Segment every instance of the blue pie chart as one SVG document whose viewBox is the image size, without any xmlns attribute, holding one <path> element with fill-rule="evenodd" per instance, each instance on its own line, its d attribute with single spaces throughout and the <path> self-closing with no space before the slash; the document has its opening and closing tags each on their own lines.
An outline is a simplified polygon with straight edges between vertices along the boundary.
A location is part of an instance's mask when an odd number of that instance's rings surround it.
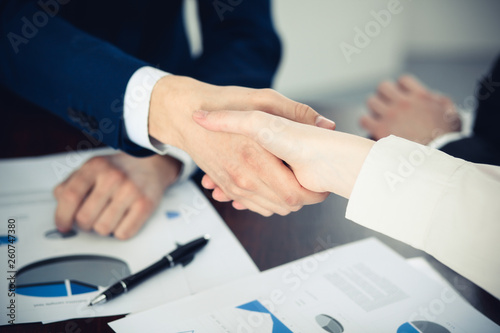
<svg viewBox="0 0 500 333">
<path fill-rule="evenodd" d="M 432 322 L 424 321 L 414 321 L 405 323 L 398 328 L 397 333 L 451 333 L 449 330 L 438 324 Z"/>
</svg>

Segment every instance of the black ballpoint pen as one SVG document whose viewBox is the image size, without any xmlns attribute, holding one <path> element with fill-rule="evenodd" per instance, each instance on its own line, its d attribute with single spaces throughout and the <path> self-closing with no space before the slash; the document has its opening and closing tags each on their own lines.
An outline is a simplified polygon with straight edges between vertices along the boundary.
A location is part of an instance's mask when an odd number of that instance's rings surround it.
<svg viewBox="0 0 500 333">
<path fill-rule="evenodd" d="M 172 267 L 180 263 L 186 265 L 194 258 L 195 253 L 202 249 L 208 242 L 210 238 L 209 234 L 185 244 L 178 246 L 178 248 L 165 256 L 159 261 L 135 274 L 134 274 L 119 281 L 97 296 L 88 304 L 91 306 L 106 302 L 120 295 L 125 293 L 151 276 L 166 268 Z"/>
</svg>

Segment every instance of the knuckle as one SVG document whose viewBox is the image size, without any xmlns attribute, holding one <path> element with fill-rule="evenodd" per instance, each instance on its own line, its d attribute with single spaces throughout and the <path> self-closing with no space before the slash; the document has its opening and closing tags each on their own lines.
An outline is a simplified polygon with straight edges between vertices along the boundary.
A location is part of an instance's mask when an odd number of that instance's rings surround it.
<svg viewBox="0 0 500 333">
<path fill-rule="evenodd" d="M 253 108 L 260 109 L 261 109 L 261 106 L 266 105 L 267 101 L 273 98 L 274 94 L 276 93 L 273 89 L 269 88 L 262 88 L 260 89 L 251 89 L 251 91 L 249 95 L 251 104 L 253 105 Z"/>
<path fill-rule="evenodd" d="M 268 95 L 273 96 L 277 93 L 276 92 L 274 89 L 270 88 L 264 88 L 259 90 L 261 91 L 261 92 Z"/>
<path fill-rule="evenodd" d="M 93 230 L 100 235 L 105 236 L 109 235 L 111 232 L 112 231 L 109 224 L 103 223 L 99 223 L 95 225 L 94 224 Z"/>
<path fill-rule="evenodd" d="M 274 99 L 278 93 L 278 92 L 271 88 L 263 88 L 261 89 L 257 89 L 255 90 L 256 94 L 257 95 L 262 97 L 264 101 L 266 101 L 270 99 Z"/>
<path fill-rule="evenodd" d="M 244 191 L 251 191 L 255 190 L 255 183 L 250 179 L 246 177 L 239 175 L 241 176 L 235 176 L 233 179 L 235 186 Z"/>
<path fill-rule="evenodd" d="M 71 204 L 79 204 L 82 198 L 82 195 L 80 191 L 73 187 L 69 187 L 71 188 L 66 188 L 61 195 L 63 201 L 68 203 Z"/>
<path fill-rule="evenodd" d="M 290 208 L 290 212 L 296 212 L 300 210 L 303 206 L 302 204 L 298 205 L 292 206 Z"/>
<path fill-rule="evenodd" d="M 308 114 L 315 113 L 315 112 L 311 107 L 305 104 L 301 103 L 297 103 L 295 106 L 294 115 L 295 115 L 295 119 L 301 120 L 305 120 Z"/>
<path fill-rule="evenodd" d="M 135 233 L 131 228 L 120 228 L 114 232 L 114 237 L 120 240 L 126 240 L 132 237 Z"/>
<path fill-rule="evenodd" d="M 380 91 L 383 91 L 390 87 L 390 85 L 393 83 L 389 82 L 391 81 L 385 80 L 383 81 L 379 84 L 377 89 Z"/>
<path fill-rule="evenodd" d="M 83 225 L 88 226 L 92 224 L 92 217 L 90 213 L 86 210 L 82 210 L 78 211 L 75 217 L 78 222 Z"/>
<path fill-rule="evenodd" d="M 76 223 L 82 230 L 89 231 L 92 227 L 92 225 L 87 223 L 83 221 L 78 219 L 79 218 L 75 218 L 76 222 Z"/>
<path fill-rule="evenodd" d="M 105 157 L 99 156 L 89 159 L 85 164 L 85 166 L 87 166 L 92 169 L 101 169 L 106 167 L 109 166 L 109 162 L 108 161 Z"/>
<path fill-rule="evenodd" d="M 275 213 L 281 216 L 286 216 L 288 215 L 293 211 L 295 210 L 291 209 L 291 210 L 285 209 L 281 209 Z"/>
<path fill-rule="evenodd" d="M 238 199 L 239 198 L 244 197 L 244 191 L 237 185 L 236 185 L 234 181 L 232 183 L 228 184 L 226 188 L 228 190 L 223 192 L 227 193 L 228 197 L 233 199 L 234 200 Z"/>
<path fill-rule="evenodd" d="M 138 194 L 139 190 L 139 189 L 135 183 L 130 180 L 126 180 L 121 187 L 121 192 L 122 192 L 124 196 L 133 196 Z"/>
<path fill-rule="evenodd" d="M 408 74 L 404 74 L 400 76 L 398 80 L 399 83 L 408 83 L 408 82 L 413 80 L 412 76 Z"/>
<path fill-rule="evenodd" d="M 117 169 L 109 169 L 105 174 L 104 178 L 108 183 L 113 184 L 121 182 L 125 179 L 125 174 L 121 171 Z"/>
<path fill-rule="evenodd" d="M 136 203 L 137 209 L 139 213 L 141 216 L 150 213 L 154 206 L 154 204 L 152 200 L 146 197 L 141 197 Z"/>
<path fill-rule="evenodd" d="M 63 189 L 63 185 L 61 184 L 57 185 L 53 190 L 53 196 L 56 198 L 58 198 Z"/>
<path fill-rule="evenodd" d="M 302 205 L 302 201 L 298 195 L 294 194 L 289 194 L 285 196 L 285 201 L 286 205 L 290 208 L 300 206 Z"/>
<path fill-rule="evenodd" d="M 263 211 L 258 211 L 256 212 L 265 217 L 271 217 L 273 214 L 273 212 L 265 210 Z"/>
</svg>

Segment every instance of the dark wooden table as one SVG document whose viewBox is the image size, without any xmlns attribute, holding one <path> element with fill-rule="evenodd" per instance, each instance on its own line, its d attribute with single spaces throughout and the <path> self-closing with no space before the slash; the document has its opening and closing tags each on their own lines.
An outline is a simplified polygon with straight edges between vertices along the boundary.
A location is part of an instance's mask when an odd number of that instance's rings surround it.
<svg viewBox="0 0 500 333">
<path fill-rule="evenodd" d="M 500 324 L 500 301 L 426 254 L 402 243 L 346 220 L 344 216 L 347 200 L 331 194 L 322 204 L 305 207 L 301 210 L 285 217 L 277 216 L 266 218 L 251 212 L 234 210 L 228 203 L 212 202 L 221 216 L 245 248 L 260 270 L 265 270 L 306 256 L 325 249 L 369 237 L 376 237 L 406 258 L 417 256 L 425 256 L 434 268 L 442 274 L 455 288 L 466 299 L 477 309 L 498 324 Z M 65 135 L 65 125 L 57 119 L 52 119 L 50 115 L 38 116 L 39 110 L 32 113 L 32 117 L 37 117 L 32 127 L 24 135 L 18 131 L 12 135 L 8 133 L 10 128 L 23 128 L 16 126 L 6 126 L 0 131 L 10 143 L 11 156 L 36 155 L 66 150 L 69 140 L 57 147 L 61 135 Z M 112 332 L 107 323 L 124 316 L 112 316 L 112 317 L 76 319 L 46 325 L 38 324 L 24 324 L 0 327 L 0 332 L 49 332 L 53 333 Z M 344 113 L 335 113 L 336 109 L 316 107 L 322 113 L 336 120 L 338 124 L 355 123 L 356 116 L 349 110 L 344 107 Z M 52 145 L 46 135 L 46 128 L 59 128 L 61 132 L 55 136 Z M 32 135 L 34 131 L 40 131 L 44 140 Z M 19 110 L 19 105 L 7 107 L 8 109 Z M 338 130 L 350 130 L 338 126 Z M 25 117 L 21 124 L 26 127 Z M 15 124 L 15 119 L 10 121 L 10 125 Z M 40 126 L 40 122 L 46 122 L 45 126 Z M 16 139 L 12 140 L 13 135 L 17 135 Z M 77 137 L 72 142 L 79 142 Z M 209 198 L 211 194 L 205 191 Z M 39 145 L 43 142 L 44 146 Z"/>
</svg>

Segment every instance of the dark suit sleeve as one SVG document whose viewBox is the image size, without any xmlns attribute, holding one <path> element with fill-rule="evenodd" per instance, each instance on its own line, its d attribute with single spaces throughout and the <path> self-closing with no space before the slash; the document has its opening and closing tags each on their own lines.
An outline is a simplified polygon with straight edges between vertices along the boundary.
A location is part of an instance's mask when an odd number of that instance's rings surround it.
<svg viewBox="0 0 500 333">
<path fill-rule="evenodd" d="M 226 1 L 198 0 L 198 7 L 201 26 L 203 45 L 203 55 L 196 61 L 193 76 L 202 81 L 220 85 L 238 85 L 257 88 L 270 87 L 281 56 L 281 46 L 272 22 L 270 0 L 240 0 Z"/>
<path fill-rule="evenodd" d="M 117 48 L 76 28 L 57 15 L 52 16 L 32 1 L 4 1 L 1 7 L 0 39 L 0 84 L 24 98 L 56 114 L 85 133 L 111 146 L 138 156 L 150 154 L 148 150 L 138 146 L 128 140 L 125 131 L 123 120 L 123 98 L 128 80 L 137 69 L 147 64 L 123 52 Z"/>
<path fill-rule="evenodd" d="M 482 79 L 476 92 L 476 97 L 478 104 L 474 126 L 474 135 L 478 136 L 489 142 L 500 150 L 500 67 L 500 57 L 498 57 L 490 73 Z"/>
<path fill-rule="evenodd" d="M 470 162 L 484 164 L 496 165 L 500 166 L 500 149 L 490 142 L 478 136 L 474 135 L 472 137 L 466 138 L 451 142 L 442 147 L 440 150 L 452 156 L 463 159 Z"/>
<path fill-rule="evenodd" d="M 461 158 L 471 162 L 478 163 L 496 165 L 500 165 L 500 56 L 496 61 L 491 72 L 481 80 L 475 93 L 478 104 L 473 130 L 473 135 L 469 138 L 462 139 L 445 145 L 441 150 L 455 157 Z"/>
</svg>

